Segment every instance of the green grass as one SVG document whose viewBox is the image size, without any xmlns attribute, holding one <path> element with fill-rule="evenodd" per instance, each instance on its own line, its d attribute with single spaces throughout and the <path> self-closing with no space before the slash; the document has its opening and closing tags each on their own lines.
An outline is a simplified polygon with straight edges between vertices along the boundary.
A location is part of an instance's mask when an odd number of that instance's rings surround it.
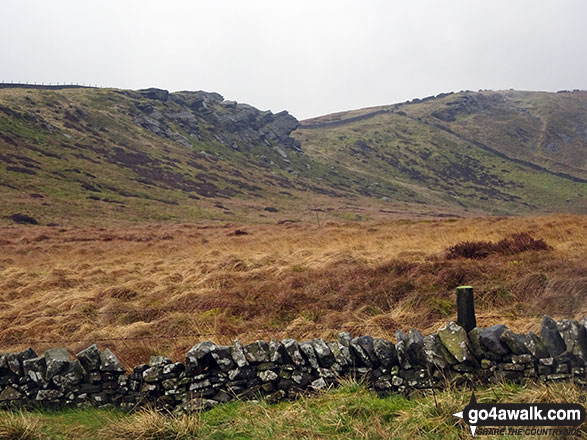
<svg viewBox="0 0 587 440">
<path fill-rule="evenodd" d="M 33 412 L 18 414 L 0 412 L 0 440 L 18 438 L 1 436 L 13 418 L 20 418 L 20 425 L 29 425 L 34 435 L 26 438 L 67 439 L 143 439 L 261 439 L 274 440 L 295 438 L 306 439 L 338 439 L 342 440 L 361 439 L 461 439 L 470 437 L 467 427 L 451 414 L 462 410 L 469 400 L 471 392 L 465 389 L 415 395 L 408 398 L 397 394 L 382 398 L 358 383 L 349 380 L 339 388 L 294 401 L 271 404 L 265 401 L 239 401 L 221 405 L 211 410 L 188 416 L 163 415 L 152 410 L 142 410 L 130 415 L 114 409 L 93 409 Z M 571 384 L 535 385 L 526 386 L 502 383 L 491 387 L 476 390 L 478 402 L 578 402 L 585 390 Z"/>
</svg>

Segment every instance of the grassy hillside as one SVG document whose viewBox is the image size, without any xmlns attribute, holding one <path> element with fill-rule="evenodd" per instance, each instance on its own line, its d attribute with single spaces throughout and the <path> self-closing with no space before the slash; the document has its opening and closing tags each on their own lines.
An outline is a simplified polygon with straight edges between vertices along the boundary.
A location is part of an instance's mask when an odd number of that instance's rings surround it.
<svg viewBox="0 0 587 440">
<path fill-rule="evenodd" d="M 554 212 L 559 211 L 585 212 L 587 208 L 587 139 L 585 131 L 587 124 L 587 92 L 551 93 L 519 92 L 513 91 L 447 94 L 407 103 L 340 113 L 305 121 L 295 133 L 309 155 L 368 176 L 380 186 L 392 183 L 412 192 L 415 202 L 448 204 L 496 213 Z"/>
<path fill-rule="evenodd" d="M 462 93 L 410 103 L 331 115 L 309 121 L 289 136 L 299 123 L 285 113 L 262 112 L 247 105 L 224 100 L 219 94 L 200 92 L 135 91 L 91 88 L 58 90 L 0 88 L 0 223 L 12 223 L 14 213 L 26 214 L 42 224 L 110 224 L 124 222 L 232 221 L 277 222 L 281 220 L 314 220 L 318 211 L 322 220 L 382 218 L 400 216 L 477 215 L 486 213 L 509 214 L 548 212 L 586 212 L 587 191 L 585 159 L 585 92 L 559 93 L 502 92 Z"/>
</svg>

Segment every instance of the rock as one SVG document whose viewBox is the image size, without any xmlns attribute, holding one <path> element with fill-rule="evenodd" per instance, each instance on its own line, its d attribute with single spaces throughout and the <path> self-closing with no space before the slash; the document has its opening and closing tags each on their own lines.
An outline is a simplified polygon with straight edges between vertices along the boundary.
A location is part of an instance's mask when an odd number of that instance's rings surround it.
<svg viewBox="0 0 587 440">
<path fill-rule="evenodd" d="M 525 341 L 525 345 L 529 352 L 537 359 L 548 358 L 550 355 L 544 344 L 540 338 L 534 333 L 530 331 Z"/>
<path fill-rule="evenodd" d="M 242 345 L 240 344 L 238 340 L 235 340 L 232 347 L 231 348 L 231 355 L 234 361 L 238 367 L 243 367 L 248 365 Z"/>
<path fill-rule="evenodd" d="M 390 368 L 398 364 L 398 358 L 395 346 L 392 342 L 381 338 L 373 338 L 373 351 L 382 365 L 387 368 Z"/>
<path fill-rule="evenodd" d="M 504 343 L 511 351 L 514 355 L 520 355 L 528 353 L 528 351 L 525 345 L 525 335 L 516 334 L 516 333 L 509 329 L 504 330 L 500 336 L 500 341 Z"/>
<path fill-rule="evenodd" d="M 485 357 L 485 353 L 482 345 L 480 335 L 482 329 L 476 327 L 471 330 L 468 333 L 470 344 L 471 349 L 476 358 L 481 359 Z"/>
<path fill-rule="evenodd" d="M 319 338 L 312 339 L 312 345 L 316 354 L 318 362 L 322 368 L 330 368 L 335 362 L 335 358 L 332 352 L 329 347 L 323 339 Z"/>
<path fill-rule="evenodd" d="M 56 400 L 62 397 L 63 393 L 62 392 L 58 390 L 47 389 L 45 390 L 41 390 L 37 393 L 36 400 L 40 401 L 49 400 Z"/>
<path fill-rule="evenodd" d="M 193 376 L 201 373 L 204 369 L 210 365 L 212 358 L 210 354 L 215 349 L 215 344 L 210 341 L 204 341 L 194 345 L 188 352 L 186 356 L 186 373 Z"/>
<path fill-rule="evenodd" d="M 59 373 L 66 368 L 69 364 L 70 357 L 68 351 L 64 348 L 57 348 L 55 349 L 45 350 L 44 355 L 47 369 L 46 370 L 46 380 L 48 381 L 52 379 L 55 375 Z"/>
<path fill-rule="evenodd" d="M 103 372 L 109 372 L 120 373 L 125 371 L 122 365 L 118 359 L 110 349 L 106 348 L 105 350 L 100 353 L 100 370 Z"/>
<path fill-rule="evenodd" d="M 64 392 L 81 383 L 83 379 L 85 372 L 79 360 L 76 359 L 68 364 L 68 367 L 60 374 L 53 377 L 52 381 L 59 387 L 62 392 Z"/>
<path fill-rule="evenodd" d="M 584 326 L 580 324 L 575 320 L 563 319 L 557 323 L 557 329 L 565 343 L 567 352 L 571 353 L 579 364 L 583 366 L 587 364 L 587 331 Z"/>
<path fill-rule="evenodd" d="M 557 325 L 555 321 L 547 315 L 544 315 L 542 319 L 541 326 L 540 336 L 546 348 L 552 357 L 558 356 L 566 350 L 566 345 L 557 328 Z"/>
<path fill-rule="evenodd" d="M 263 370 L 265 371 L 261 371 L 257 374 L 260 379 L 264 382 L 270 382 L 278 379 L 279 378 L 278 374 L 271 370 Z"/>
<path fill-rule="evenodd" d="M 408 342 L 408 337 L 405 333 L 400 330 L 395 332 L 396 342 L 397 340 L 396 346 L 396 350 L 399 364 L 402 368 L 407 370 L 412 368 L 411 361 L 408 354 L 408 350 L 407 346 Z"/>
<path fill-rule="evenodd" d="M 351 351 L 354 355 L 354 357 L 360 362 L 358 363 L 367 367 L 371 367 L 372 365 L 371 358 L 367 352 L 364 349 L 357 336 L 350 341 L 350 345 Z"/>
<path fill-rule="evenodd" d="M 470 344 L 467 333 L 462 327 L 451 321 L 445 326 L 438 331 L 438 335 L 443 345 L 454 357 L 459 363 L 477 364 L 477 360 L 472 353 L 470 348 Z"/>
<path fill-rule="evenodd" d="M 424 336 L 416 329 L 411 329 L 408 333 L 408 337 L 406 346 L 407 352 L 410 362 L 413 366 L 420 365 L 424 365 L 425 361 L 425 357 L 423 351 Z"/>
<path fill-rule="evenodd" d="M 151 367 L 162 367 L 164 366 L 172 363 L 172 360 L 166 357 L 162 356 L 151 356 L 148 365 Z"/>
<path fill-rule="evenodd" d="M 485 349 L 492 353 L 496 355 L 503 356 L 510 352 L 509 348 L 502 342 L 500 338 L 502 334 L 507 328 L 505 325 L 494 325 L 487 328 L 480 330 L 480 339 L 481 343 Z"/>
<path fill-rule="evenodd" d="M 142 377 L 145 382 L 150 383 L 156 383 L 161 381 L 162 377 L 162 370 L 158 367 L 150 367 L 142 373 Z"/>
<path fill-rule="evenodd" d="M 94 344 L 89 347 L 79 352 L 76 356 L 86 371 L 89 372 L 98 370 L 100 366 L 100 352 L 95 344 Z"/>
<path fill-rule="evenodd" d="M 296 340 L 292 339 L 285 339 L 281 341 L 284 346 L 286 351 L 292 360 L 295 365 L 301 366 L 305 365 L 305 360 L 301 353 L 299 344 Z"/>
<path fill-rule="evenodd" d="M 307 362 L 313 369 L 317 369 L 320 367 L 318 363 L 317 357 L 311 342 L 306 341 L 299 344 L 299 348 L 301 352 L 304 356 Z"/>
<path fill-rule="evenodd" d="M 425 358 L 426 364 L 430 364 L 439 369 L 444 369 L 450 365 L 456 365 L 457 361 L 453 355 L 444 347 L 439 336 L 434 334 L 423 337 L 423 348 L 422 348 Z"/>
<path fill-rule="evenodd" d="M 46 376 L 46 362 L 44 356 L 39 356 L 34 358 L 28 359 L 23 361 L 23 374 L 31 380 L 37 385 L 41 387 L 45 387 L 47 383 Z"/>
<path fill-rule="evenodd" d="M 269 344 L 270 361 L 277 364 L 284 364 L 290 362 L 290 359 L 284 346 L 282 343 L 276 340 L 272 339 Z"/>
<path fill-rule="evenodd" d="M 310 387 L 315 390 L 321 390 L 325 388 L 328 386 L 324 378 L 320 378 L 311 382 Z"/>
<path fill-rule="evenodd" d="M 335 363 L 341 367 L 339 368 L 344 368 L 349 366 L 353 364 L 353 358 L 351 353 L 349 347 L 341 344 L 337 341 L 331 341 L 327 343 L 329 347 L 335 358 Z"/>
<path fill-rule="evenodd" d="M 22 375 L 22 362 L 25 360 L 34 358 L 38 356 L 36 352 L 32 348 L 28 348 L 28 349 L 18 353 L 8 353 L 5 358 L 5 362 L 9 370 L 18 376 Z"/>
<path fill-rule="evenodd" d="M 0 394 L 0 402 L 6 401 L 17 400 L 21 399 L 23 397 L 22 393 L 21 393 L 15 389 L 9 386 L 8 385 Z"/>
<path fill-rule="evenodd" d="M 227 372 L 233 369 L 236 365 L 233 360 L 232 355 L 232 346 L 215 346 L 211 353 L 212 358 L 213 358 L 218 366 L 223 372 Z"/>
<path fill-rule="evenodd" d="M 138 90 L 139 93 L 146 98 L 165 102 L 168 98 L 170 93 L 166 90 L 155 88 L 148 88 L 146 89 Z"/>
<path fill-rule="evenodd" d="M 264 341 L 258 340 L 249 344 L 244 347 L 244 351 L 246 360 L 250 363 L 261 363 L 270 361 L 269 350 L 268 344 Z"/>
</svg>

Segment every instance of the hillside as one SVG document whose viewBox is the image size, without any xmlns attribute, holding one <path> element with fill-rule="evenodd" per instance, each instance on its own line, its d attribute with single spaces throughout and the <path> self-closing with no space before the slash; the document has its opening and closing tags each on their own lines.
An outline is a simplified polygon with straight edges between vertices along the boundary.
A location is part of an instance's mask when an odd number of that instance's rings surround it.
<svg viewBox="0 0 587 440">
<path fill-rule="evenodd" d="M 587 174 L 586 163 L 587 92 L 558 93 L 504 92 L 461 93 L 389 106 L 330 115 L 300 123 L 286 112 L 271 113 L 206 92 L 175 92 L 153 89 L 139 91 L 85 88 L 50 89 L 34 88 L 0 88 L 0 223 L 28 220 L 14 214 L 24 214 L 43 224 L 103 224 L 132 221 L 184 221 L 207 220 L 269 222 L 315 219 L 318 211 L 323 219 L 359 219 L 404 216 L 431 216 L 565 212 L 586 213 Z"/>
<path fill-rule="evenodd" d="M 302 125 L 295 133 L 309 155 L 376 178 L 381 187 L 391 183 L 415 190 L 414 198 L 422 203 L 445 203 L 491 212 L 512 213 L 560 211 L 585 212 L 587 191 L 587 92 L 568 92 L 554 93 L 509 91 L 501 92 L 484 91 L 445 94 L 395 105 L 344 112 L 303 121 Z"/>
</svg>

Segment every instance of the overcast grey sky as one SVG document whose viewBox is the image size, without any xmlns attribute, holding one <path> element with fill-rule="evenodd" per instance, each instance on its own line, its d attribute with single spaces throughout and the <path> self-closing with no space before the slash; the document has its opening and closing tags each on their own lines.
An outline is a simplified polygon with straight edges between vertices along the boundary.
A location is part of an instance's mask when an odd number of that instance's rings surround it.
<svg viewBox="0 0 587 440">
<path fill-rule="evenodd" d="M 135 89 L 153 86 L 170 90 L 200 90 L 217 91 L 225 97 L 275 111 L 286 109 L 300 119 L 343 110 L 393 103 L 448 91 L 507 88 L 555 91 L 561 89 L 587 88 L 587 0 L 483 0 L 323 1 L 233 0 L 197 1 L 103 0 L 94 2 L 75 0 L 0 0 L 0 81 L 89 83 L 104 86 Z"/>
</svg>

